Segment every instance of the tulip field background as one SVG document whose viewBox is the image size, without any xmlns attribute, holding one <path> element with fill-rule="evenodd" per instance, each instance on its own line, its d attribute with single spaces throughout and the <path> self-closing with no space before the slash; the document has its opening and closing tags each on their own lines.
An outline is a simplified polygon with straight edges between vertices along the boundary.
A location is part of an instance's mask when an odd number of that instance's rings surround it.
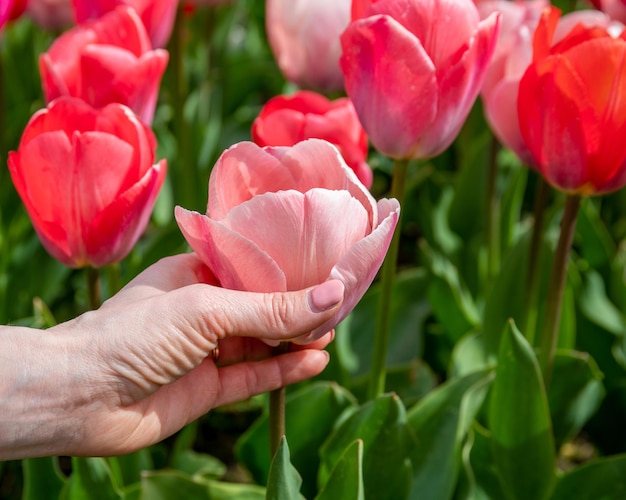
<svg viewBox="0 0 626 500">
<path fill-rule="evenodd" d="M 269 454 L 266 395 L 214 410 L 162 443 L 124 457 L 87 459 L 70 473 L 70 458 L 44 458 L 0 463 L 0 498 L 7 498 L 199 499 L 312 498 L 327 499 L 626 499 L 626 190 L 582 200 L 567 277 L 557 355 L 549 389 L 542 382 L 534 350 L 513 321 L 524 306 L 533 205 L 538 189 L 538 174 L 522 165 L 511 151 L 498 146 L 485 122 L 479 98 L 453 146 L 432 160 L 411 161 L 402 213 L 398 274 L 392 298 L 392 324 L 385 395 L 371 399 L 368 390 L 379 289 L 376 281 L 350 316 L 338 326 L 328 368 L 318 378 L 287 389 L 286 440 L 273 463 Z M 103 272 L 104 298 L 163 256 L 190 251 L 174 219 L 174 206 L 205 212 L 209 172 L 220 154 L 232 144 L 250 139 L 251 123 L 269 98 L 297 89 L 282 77 L 267 43 L 263 1 L 241 0 L 221 6 L 181 11 L 168 46 L 170 56 L 152 126 L 158 142 L 157 157 L 168 160 L 168 175 L 146 232 L 126 259 Z M 83 271 L 64 267 L 43 250 L 5 167 L 0 169 L 0 323 L 44 327 L 72 318 L 89 308 Z M 0 41 L 0 156 L 5 166 L 8 151 L 16 149 L 23 129 L 33 113 L 44 106 L 37 60 L 57 36 L 22 18 L 4 28 Z M 545 295 L 565 197 L 554 190 L 550 195 L 539 259 L 540 296 Z M 368 161 L 375 173 L 371 192 L 377 199 L 390 193 L 393 162 L 371 149 Z M 498 263 L 488 260 L 487 226 L 496 223 Z M 497 204 L 490 203 L 489 165 L 497 165 Z M 570 2 L 561 2 L 560 8 L 570 11 Z"/>
</svg>

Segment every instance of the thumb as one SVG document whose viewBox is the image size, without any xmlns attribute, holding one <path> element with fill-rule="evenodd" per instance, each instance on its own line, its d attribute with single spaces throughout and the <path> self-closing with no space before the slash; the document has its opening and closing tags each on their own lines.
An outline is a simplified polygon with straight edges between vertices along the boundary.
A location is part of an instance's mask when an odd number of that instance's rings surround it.
<svg viewBox="0 0 626 500">
<path fill-rule="evenodd" d="M 204 312 L 203 319 L 207 324 L 210 336 L 214 335 L 218 338 L 237 336 L 260 338 L 265 340 L 284 341 L 307 335 L 313 330 L 330 319 L 339 309 L 344 297 L 344 284 L 339 280 L 329 280 L 317 286 L 294 292 L 282 292 L 266 293 L 244 292 L 212 287 L 209 310 Z"/>
</svg>

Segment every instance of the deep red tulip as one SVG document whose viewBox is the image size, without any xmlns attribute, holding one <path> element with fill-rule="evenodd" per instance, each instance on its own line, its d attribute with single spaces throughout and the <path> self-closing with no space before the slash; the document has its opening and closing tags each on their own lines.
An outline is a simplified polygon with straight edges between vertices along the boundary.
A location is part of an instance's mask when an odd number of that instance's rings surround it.
<svg viewBox="0 0 626 500">
<path fill-rule="evenodd" d="M 25 206 L 37 233 L 48 252 L 64 264 L 73 267 L 91 266 L 100 267 L 120 260 L 126 256 L 146 227 L 155 201 L 166 174 L 165 159 L 154 165 L 156 143 L 152 132 L 124 105 L 112 104 L 100 109 L 94 109 L 81 100 L 73 98 L 60 98 L 33 116 L 25 129 L 17 152 L 10 152 L 8 162 L 13 182 Z"/>
<path fill-rule="evenodd" d="M 544 12 L 535 33 L 533 61 L 520 81 L 518 104 L 518 110 L 522 135 L 532 155 L 535 164 L 551 185 L 570 194 L 588 195 L 605 193 L 621 188 L 626 182 L 626 148 L 623 141 L 626 136 L 626 41 L 624 31 L 617 37 L 604 27 L 577 25 L 557 43 L 552 44 L 560 15 L 557 9 L 553 8 Z"/>
<path fill-rule="evenodd" d="M 63 29 L 73 24 L 74 20 L 74 11 L 71 0 L 28 0 L 26 9 L 28 16 L 32 18 L 39 26 L 49 30 L 58 30 Z"/>
<path fill-rule="evenodd" d="M 261 146 L 292 146 L 301 141 L 311 138 L 324 139 L 337 147 L 347 163 L 355 172 L 360 181 L 367 187 L 371 187 L 373 177 L 371 169 L 366 162 L 368 150 L 367 136 L 360 123 L 354 107 L 348 98 L 342 98 L 332 101 L 322 95 L 309 91 L 301 91 L 289 96 L 278 96 L 267 102 L 254 122 L 252 128 L 252 141 Z"/>
<path fill-rule="evenodd" d="M 278 65 L 286 79 L 302 87 L 326 91 L 343 90 L 343 77 L 339 65 L 341 51 L 339 36 L 350 20 L 350 0 L 266 0 L 266 29 L 271 47 Z"/>
<path fill-rule="evenodd" d="M 488 63 L 495 47 L 499 20 L 496 14 L 481 22 L 475 6 L 470 0 L 379 0 L 370 4 L 363 17 L 352 22 L 341 36 L 343 52 L 341 62 L 347 93 L 351 98 L 363 125 L 375 147 L 383 153 L 395 158 L 425 158 L 435 156 L 447 148 L 457 136 L 480 90 Z"/>
<path fill-rule="evenodd" d="M 178 0 L 72 0 L 75 10 L 76 19 L 78 23 L 99 18 L 121 5 L 129 6 L 136 10 L 144 25 L 148 33 L 153 47 L 165 47 L 170 37 L 176 15 Z"/>
<path fill-rule="evenodd" d="M 152 50 L 146 31 L 134 10 L 128 7 L 120 7 L 95 21 L 78 26 L 61 35 L 40 58 L 40 69 L 45 96 L 48 102 L 60 96 L 79 97 L 95 107 L 100 107 L 115 102 L 127 105 L 136 112 L 145 123 L 151 124 L 158 95 L 160 81 L 168 60 L 167 51 L 160 49 Z"/>
<path fill-rule="evenodd" d="M 345 297 L 342 307 L 332 319 L 298 342 L 310 341 L 326 333 L 345 317 L 367 290 L 382 262 L 390 242 L 399 214 L 399 205 L 396 199 L 375 201 L 345 162 L 335 147 L 323 140 L 310 139 L 289 147 L 260 147 L 250 142 L 237 144 L 224 152 L 211 172 L 207 216 L 176 207 L 176 219 L 189 244 L 207 265 L 225 288 L 263 292 L 296 290 L 334 279 L 340 279 L 345 285 Z"/>
</svg>

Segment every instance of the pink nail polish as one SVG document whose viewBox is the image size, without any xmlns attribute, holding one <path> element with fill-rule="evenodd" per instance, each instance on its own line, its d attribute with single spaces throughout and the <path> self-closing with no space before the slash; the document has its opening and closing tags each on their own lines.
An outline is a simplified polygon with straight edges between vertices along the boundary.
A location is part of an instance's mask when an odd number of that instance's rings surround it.
<svg viewBox="0 0 626 500">
<path fill-rule="evenodd" d="M 314 313 L 320 313 L 332 308 L 343 300 L 345 287 L 340 280 L 329 280 L 317 286 L 310 291 L 308 295 L 308 301 L 310 310 Z"/>
</svg>

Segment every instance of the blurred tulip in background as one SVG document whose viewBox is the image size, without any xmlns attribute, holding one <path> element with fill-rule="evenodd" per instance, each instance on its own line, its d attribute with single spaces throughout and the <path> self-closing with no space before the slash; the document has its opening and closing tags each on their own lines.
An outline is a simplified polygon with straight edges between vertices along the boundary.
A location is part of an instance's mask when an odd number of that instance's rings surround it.
<svg viewBox="0 0 626 500">
<path fill-rule="evenodd" d="M 341 36 L 343 52 L 341 62 L 347 93 L 352 99 L 360 119 L 374 146 L 381 152 L 394 158 L 426 158 L 436 156 L 450 146 L 463 124 L 481 88 L 487 67 L 495 47 L 498 30 L 498 19 L 496 13 L 482 21 L 474 4 L 469 0 L 379 0 L 366 9 L 364 17 L 354 20 Z"/>
<path fill-rule="evenodd" d="M 27 15 L 32 18 L 37 25 L 49 30 L 58 30 L 63 29 L 73 24 L 74 20 L 74 11 L 71 0 L 28 0 L 26 8 Z"/>
<path fill-rule="evenodd" d="M 368 150 L 367 136 L 360 123 L 350 99 L 342 98 L 332 101 L 322 95 L 309 91 L 300 91 L 290 96 L 281 95 L 273 98 L 265 104 L 252 126 L 252 137 L 254 142 L 261 146 L 292 146 L 299 142 L 309 138 L 325 139 L 337 147 L 347 163 L 355 172 L 360 181 L 367 187 L 371 188 L 373 177 L 372 170 L 366 162 Z"/>
<path fill-rule="evenodd" d="M 560 14 L 557 9 L 544 12 L 535 34 L 533 61 L 520 82 L 518 108 L 522 134 L 536 165 L 548 182 L 557 188 L 571 194 L 586 195 L 600 194 L 622 188 L 626 182 L 626 149 L 622 146 L 626 132 L 626 42 L 624 32 L 618 36 L 601 26 L 588 27 L 580 23 L 556 44 L 552 45 Z"/>
<path fill-rule="evenodd" d="M 77 26 L 57 38 L 48 51 L 40 56 L 40 69 L 45 97 L 48 102 L 60 96 L 72 96 L 81 98 L 96 108 L 115 102 L 127 105 L 147 124 L 151 124 L 157 100 L 160 82 L 168 60 L 168 53 L 162 49 L 152 50 L 146 31 L 134 10 L 128 7 L 120 7 L 97 20 Z"/>
<path fill-rule="evenodd" d="M 301 87 L 325 91 L 334 91 L 343 90 L 343 78 L 339 65 L 341 51 L 339 36 L 350 20 L 350 0 L 266 0 L 266 29 L 272 51 L 279 67 L 286 79 Z"/>
<path fill-rule="evenodd" d="M 98 110 L 76 98 L 60 98 L 33 116 L 25 129 L 17 152 L 10 153 L 8 162 L 12 180 L 24 204 L 39 237 L 50 254 L 67 266 L 80 267 L 88 265 L 99 267 L 119 261 L 126 256 L 145 229 L 166 173 L 165 159 L 154 165 L 156 143 L 152 132 L 125 106 L 113 104 Z"/>
</svg>

